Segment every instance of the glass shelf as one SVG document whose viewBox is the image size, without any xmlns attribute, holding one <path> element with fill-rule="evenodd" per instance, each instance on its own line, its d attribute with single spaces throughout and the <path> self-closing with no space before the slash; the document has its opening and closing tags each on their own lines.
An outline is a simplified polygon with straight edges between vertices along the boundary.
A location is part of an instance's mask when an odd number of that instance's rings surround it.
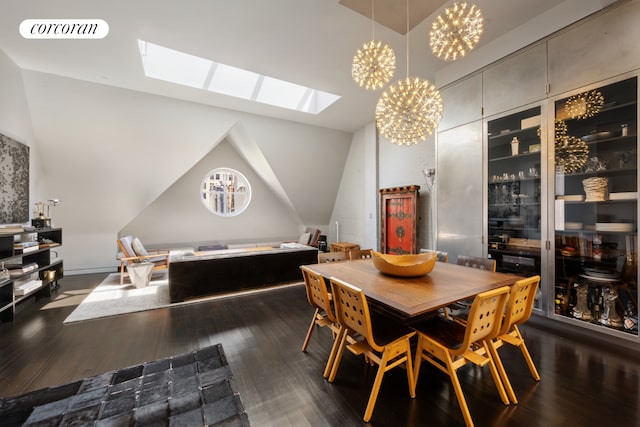
<svg viewBox="0 0 640 427">
<path fill-rule="evenodd" d="M 637 240 L 638 201 L 637 196 L 637 78 L 634 77 L 582 93 L 599 92 L 604 99 L 603 106 L 588 117 L 572 117 L 567 104 L 568 97 L 554 102 L 556 127 L 560 121 L 566 125 L 567 133 L 556 135 L 549 145 L 557 148 L 570 143 L 577 150 L 587 150 L 582 162 L 578 156 L 562 158 L 564 150 L 554 152 L 555 164 L 551 170 L 556 170 L 555 179 L 554 214 L 556 223 L 585 225 L 581 228 L 554 231 L 554 251 L 550 260 L 554 273 L 553 298 L 555 315 L 595 329 L 600 327 L 609 332 L 613 330 L 638 337 Z M 631 230 L 596 230 L 595 223 L 612 223 L 631 224 Z M 592 188 L 585 188 L 585 178 L 601 177 Z M 575 171 L 563 175 L 561 166 L 564 161 Z M 630 193 L 617 200 L 608 200 L 611 193 Z M 568 196 L 585 196 L 585 200 L 562 200 Z M 592 193 L 590 198 L 601 198 L 605 200 L 586 200 L 588 191 Z M 573 99 L 581 99 L 578 93 Z M 622 135 L 623 124 L 626 134 Z"/>
<path fill-rule="evenodd" d="M 542 114 L 541 106 L 537 106 L 487 122 L 488 184 L 487 204 L 488 216 L 487 232 L 488 236 L 488 255 L 496 260 L 497 271 L 527 276 L 540 274 L 541 268 L 541 151 L 540 129 Z M 540 309 L 540 292 L 533 306 Z M 511 144 L 514 139 L 518 141 L 517 147 L 512 148 Z M 527 124 L 533 122 L 533 126 Z"/>
</svg>

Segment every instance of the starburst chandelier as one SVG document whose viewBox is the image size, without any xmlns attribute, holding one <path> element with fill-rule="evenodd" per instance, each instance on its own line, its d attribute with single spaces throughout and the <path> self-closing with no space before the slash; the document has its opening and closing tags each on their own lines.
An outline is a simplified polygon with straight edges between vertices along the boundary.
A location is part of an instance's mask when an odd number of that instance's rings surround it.
<svg viewBox="0 0 640 427">
<path fill-rule="evenodd" d="M 442 102 L 440 94 L 436 87 L 427 80 L 417 77 L 409 79 L 409 6 L 407 1 L 407 78 L 400 80 L 388 87 L 379 99 L 376 107 L 375 116 L 377 129 L 386 139 L 395 144 L 402 145 L 410 145 L 415 144 L 426 139 L 427 134 L 432 134 L 437 127 L 442 115 Z"/>
<path fill-rule="evenodd" d="M 555 126 L 554 135 L 555 139 L 559 139 L 567 135 L 568 129 L 568 128 L 565 121 L 560 119 L 556 119 L 555 122 Z M 537 133 L 538 138 L 541 138 L 541 128 L 539 127 L 538 126 Z"/>
<path fill-rule="evenodd" d="M 373 90 L 380 89 L 391 80 L 395 71 L 396 61 L 394 51 L 386 44 L 381 41 L 376 41 L 374 30 L 375 26 L 374 13 L 374 0 L 372 0 L 372 40 L 364 44 L 362 48 L 357 51 L 353 58 L 352 65 L 352 77 L 360 86 L 368 90 Z"/>
<path fill-rule="evenodd" d="M 476 46 L 483 31 L 483 18 L 480 10 L 475 4 L 459 3 L 455 2 L 451 8 L 446 8 L 444 14 L 439 15 L 432 24 L 432 28 L 430 34 L 430 43 L 431 49 L 434 55 L 439 58 L 446 61 L 454 61 L 459 57 L 463 57 Z"/>
<path fill-rule="evenodd" d="M 427 134 L 432 134 L 437 127 L 443 110 L 440 94 L 436 87 L 427 80 L 408 77 L 404 80 L 400 80 L 386 90 L 378 101 L 375 114 L 377 127 L 381 134 L 392 143 L 400 145 L 410 145 L 415 144 L 426 139 Z"/>
<path fill-rule="evenodd" d="M 598 91 L 590 91 L 569 97 L 565 103 L 565 109 L 569 117 L 576 119 L 585 119 L 593 116 L 600 112 L 600 110 L 604 103 L 604 96 Z"/>
<path fill-rule="evenodd" d="M 586 142 L 574 136 L 566 135 L 560 138 L 556 138 L 555 145 L 555 153 L 556 165 L 561 166 L 565 174 L 579 171 L 586 162 L 589 155 L 589 150 Z"/>
</svg>

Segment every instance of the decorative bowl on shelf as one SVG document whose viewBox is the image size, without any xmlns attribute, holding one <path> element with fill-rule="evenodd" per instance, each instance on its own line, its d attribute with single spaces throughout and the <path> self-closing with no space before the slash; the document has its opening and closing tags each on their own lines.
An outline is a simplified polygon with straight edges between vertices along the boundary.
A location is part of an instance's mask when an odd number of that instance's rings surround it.
<svg viewBox="0 0 640 427">
<path fill-rule="evenodd" d="M 437 256 L 435 251 L 433 251 L 417 254 L 409 254 L 401 255 L 383 254 L 376 251 L 372 251 L 372 260 L 376 268 L 382 273 L 394 276 L 407 277 L 415 277 L 422 276 L 432 271 L 435 265 Z"/>
</svg>

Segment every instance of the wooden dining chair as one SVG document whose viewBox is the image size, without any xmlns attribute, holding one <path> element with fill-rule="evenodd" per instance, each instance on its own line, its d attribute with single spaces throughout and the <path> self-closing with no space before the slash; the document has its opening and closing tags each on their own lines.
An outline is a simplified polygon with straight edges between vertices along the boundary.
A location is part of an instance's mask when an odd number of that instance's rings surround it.
<svg viewBox="0 0 640 427">
<path fill-rule="evenodd" d="M 481 269 L 496 272 L 496 259 L 478 257 L 459 255 L 456 263 L 463 266 Z"/>
<path fill-rule="evenodd" d="M 314 272 L 304 265 L 299 267 L 301 268 L 304 280 L 307 298 L 308 302 L 315 310 L 304 341 L 301 350 L 305 353 L 314 330 L 316 326 L 321 327 L 328 327 L 332 332 L 332 336 L 335 342 L 337 338 L 340 326 L 335 317 L 331 301 L 333 296 L 329 293 L 323 276 Z M 323 373 L 323 378 L 328 378 L 335 354 L 330 354 Z M 347 337 L 347 342 L 351 343 L 355 342 L 354 336 L 350 333 Z"/>
<path fill-rule="evenodd" d="M 436 258 L 438 262 L 448 262 L 448 252 L 446 251 L 440 251 L 436 250 Z M 434 252 L 432 250 L 428 249 L 421 248 L 420 253 Z"/>
<path fill-rule="evenodd" d="M 308 302 L 315 310 L 304 341 L 301 350 L 305 353 L 313 332 L 316 326 L 321 327 L 328 327 L 332 330 L 334 337 L 338 332 L 339 326 L 335 317 L 332 311 L 331 302 L 331 298 L 329 293 L 323 276 L 312 271 L 303 265 L 299 268 L 302 270 Z"/>
<path fill-rule="evenodd" d="M 501 381 L 501 377 L 492 357 L 492 352 L 488 341 L 496 337 L 500 331 L 501 321 L 510 289 L 508 285 L 500 288 L 478 294 L 474 299 L 471 309 L 468 323 L 464 325 L 443 317 L 436 316 L 414 327 L 418 334 L 418 338 L 414 366 L 414 380 L 417 385 L 422 359 L 427 361 L 450 377 L 465 423 L 469 427 L 474 425 L 457 375 L 457 370 L 469 363 L 482 367 L 489 365 L 493 379 L 501 399 L 505 405 L 509 404 L 509 398 Z"/>
<path fill-rule="evenodd" d="M 349 251 L 349 259 L 351 260 L 364 259 L 370 259 L 372 256 L 372 249 L 353 249 Z"/>
<path fill-rule="evenodd" d="M 344 252 L 318 252 L 318 263 L 335 262 L 345 261 L 348 260 L 348 255 Z"/>
<path fill-rule="evenodd" d="M 414 336 L 415 332 L 389 318 L 383 317 L 372 320 L 366 297 L 362 290 L 339 280 L 331 278 L 331 285 L 337 320 L 341 327 L 332 350 L 335 355 L 328 382 L 334 382 L 345 348 L 357 355 L 364 355 L 370 362 L 378 365 L 378 369 L 363 418 L 365 423 L 371 419 L 384 374 L 394 367 L 403 366 L 406 370 L 410 397 L 415 398 L 415 382 L 413 376 L 410 343 L 410 338 Z M 355 342 L 349 345 L 346 339 L 349 333 L 360 338 Z"/>
<path fill-rule="evenodd" d="M 533 378 L 537 381 L 541 379 L 528 350 L 523 337 L 517 326 L 524 323 L 530 318 L 536 293 L 541 279 L 539 275 L 519 280 L 512 286 L 502 322 L 500 330 L 495 338 L 490 341 L 490 348 L 493 353 L 493 357 L 496 364 L 506 390 L 512 403 L 518 403 L 512 387 L 497 351 L 500 348 L 505 344 L 509 344 L 520 349 L 527 364 Z"/>
<path fill-rule="evenodd" d="M 457 265 L 495 272 L 496 270 L 496 259 L 469 256 L 459 255 L 456 263 Z M 444 309 L 447 316 L 461 319 L 465 319 L 468 315 L 473 299 L 460 300 Z"/>
</svg>

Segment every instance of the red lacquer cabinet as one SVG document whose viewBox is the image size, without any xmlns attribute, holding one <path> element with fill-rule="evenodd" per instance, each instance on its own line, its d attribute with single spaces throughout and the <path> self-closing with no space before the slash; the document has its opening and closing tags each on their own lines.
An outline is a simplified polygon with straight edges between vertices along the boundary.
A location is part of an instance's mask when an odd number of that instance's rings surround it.
<svg viewBox="0 0 640 427">
<path fill-rule="evenodd" d="M 412 185 L 410 186 L 380 189 L 381 222 L 380 227 L 381 231 L 380 238 L 380 242 L 381 252 L 392 254 L 406 254 L 417 253 L 417 233 L 418 215 L 419 185 Z"/>
</svg>

